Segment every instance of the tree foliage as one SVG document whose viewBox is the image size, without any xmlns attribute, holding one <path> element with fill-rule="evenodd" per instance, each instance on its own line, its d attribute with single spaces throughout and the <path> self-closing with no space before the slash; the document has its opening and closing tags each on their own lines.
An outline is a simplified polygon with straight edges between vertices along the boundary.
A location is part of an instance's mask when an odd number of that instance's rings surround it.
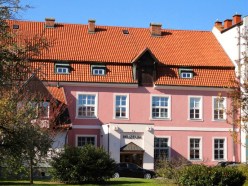
<svg viewBox="0 0 248 186">
<path fill-rule="evenodd" d="M 91 145 L 86 145 L 82 148 L 76 147 L 67 147 L 64 152 L 61 152 L 58 156 L 53 158 L 52 165 L 54 170 L 52 175 L 57 179 L 65 183 L 72 183 L 97 182 L 101 182 L 112 177 L 114 170 L 115 166 L 115 162 L 103 148 L 99 148 Z"/>
<path fill-rule="evenodd" d="M 0 166 L 8 168 L 14 167 L 17 173 L 19 168 L 25 165 L 30 166 L 30 182 L 33 183 L 33 166 L 37 164 L 41 158 L 45 156 L 52 143 L 51 134 L 49 130 L 39 127 L 43 121 L 39 118 L 37 118 L 37 111 L 32 102 L 39 102 L 41 97 L 37 97 L 37 95 L 30 94 L 26 91 L 22 91 L 28 79 L 33 72 L 33 70 L 30 66 L 30 60 L 35 56 L 39 55 L 41 51 L 48 48 L 49 44 L 45 38 L 41 35 L 31 36 L 27 37 L 16 32 L 9 26 L 8 19 L 14 19 L 19 10 L 29 7 L 20 5 L 20 0 L 0 0 L 0 159 L 1 163 Z"/>
</svg>

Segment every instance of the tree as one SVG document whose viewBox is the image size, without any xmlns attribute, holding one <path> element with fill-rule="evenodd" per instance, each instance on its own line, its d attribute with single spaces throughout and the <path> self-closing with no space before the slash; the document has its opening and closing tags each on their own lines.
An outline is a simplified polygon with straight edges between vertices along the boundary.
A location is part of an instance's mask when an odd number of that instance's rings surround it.
<svg viewBox="0 0 248 186">
<path fill-rule="evenodd" d="M 95 182 L 101 182 L 112 177 L 114 172 L 115 166 L 115 161 L 109 157 L 111 156 L 102 148 L 99 148 L 92 145 L 86 145 L 81 148 L 77 147 L 66 147 L 64 152 L 62 152 L 53 158 L 51 164 L 53 168 L 53 176 L 61 181 L 65 183 L 71 183 L 76 184 L 74 183 Z"/>
<path fill-rule="evenodd" d="M 227 110 L 227 115 L 229 116 L 228 123 L 230 123 L 233 127 L 238 128 L 243 132 L 248 135 L 248 67 L 248 55 L 247 51 L 248 43 L 248 30 L 246 27 L 243 32 L 240 36 L 240 41 L 241 41 L 237 47 L 243 48 L 245 49 L 242 53 L 241 59 L 236 61 L 237 63 L 237 77 L 235 82 L 232 83 L 235 85 L 228 93 L 228 97 L 231 99 L 231 108 Z M 242 145 L 248 145 L 246 144 L 242 144 L 238 137 L 237 133 L 233 130 L 232 135 L 234 140 Z"/>
<path fill-rule="evenodd" d="M 29 6 L 20 6 L 20 0 L 0 0 L 0 154 L 1 166 L 6 166 L 6 161 L 8 167 L 15 166 L 16 170 L 27 163 L 30 168 L 30 183 L 33 183 L 33 166 L 38 163 L 41 158 L 45 156 L 52 142 L 51 131 L 45 128 L 41 128 L 40 124 L 44 122 L 41 118 L 37 117 L 37 106 L 42 99 L 41 95 L 27 94 L 27 91 L 23 91 L 26 83 L 28 79 L 33 72 L 30 66 L 30 59 L 35 56 L 39 55 L 42 50 L 48 49 L 49 43 L 43 35 L 36 35 L 29 38 L 26 38 L 22 35 L 12 32 L 12 29 L 8 25 L 8 19 L 12 18 L 13 19 L 18 11 Z"/>
</svg>

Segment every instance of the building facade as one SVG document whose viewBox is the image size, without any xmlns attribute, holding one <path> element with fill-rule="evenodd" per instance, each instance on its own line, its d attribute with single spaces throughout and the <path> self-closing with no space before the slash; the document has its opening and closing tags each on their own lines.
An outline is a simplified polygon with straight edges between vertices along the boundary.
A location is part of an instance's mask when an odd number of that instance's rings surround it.
<svg viewBox="0 0 248 186">
<path fill-rule="evenodd" d="M 212 31 L 215 36 L 229 57 L 236 68 L 236 72 L 237 76 L 240 80 L 241 84 L 244 83 L 244 79 L 246 82 L 247 76 L 247 62 L 244 61 L 245 57 L 247 57 L 248 51 L 248 47 L 247 49 L 248 43 L 247 37 L 248 33 L 248 16 L 243 17 L 243 19 L 241 15 L 235 14 L 232 19 L 226 19 L 223 23 L 220 21 L 216 21 L 214 27 Z M 243 126 L 241 132 L 241 159 L 242 162 L 247 162 L 248 157 L 247 144 L 248 144 L 247 137 L 247 132 L 245 128 L 244 130 L 244 126 L 247 126 L 247 123 L 242 123 L 241 125 Z"/>
<path fill-rule="evenodd" d="M 27 35 L 43 34 L 52 44 L 48 50 L 42 51 L 40 56 L 32 59 L 32 66 L 37 76 L 44 84 L 54 97 L 58 97 L 67 106 L 72 128 L 58 137 L 60 148 L 65 143 L 79 147 L 89 143 L 98 146 L 104 147 L 117 162 L 132 162 L 148 169 L 154 169 L 154 163 L 160 159 L 182 158 L 193 163 L 202 163 L 213 165 L 220 161 L 240 161 L 240 145 L 235 143 L 229 131 L 235 132 L 240 138 L 240 130 L 227 123 L 228 116 L 225 111 L 230 108 L 230 101 L 227 96 L 235 76 L 235 67 L 211 31 L 174 30 L 162 29 L 160 24 L 151 23 L 149 28 L 140 28 L 105 26 L 99 26 L 95 24 L 95 20 L 89 20 L 88 25 L 55 23 L 55 20 L 50 18 L 42 22 L 9 21 L 9 25 L 15 33 L 23 36 Z"/>
</svg>

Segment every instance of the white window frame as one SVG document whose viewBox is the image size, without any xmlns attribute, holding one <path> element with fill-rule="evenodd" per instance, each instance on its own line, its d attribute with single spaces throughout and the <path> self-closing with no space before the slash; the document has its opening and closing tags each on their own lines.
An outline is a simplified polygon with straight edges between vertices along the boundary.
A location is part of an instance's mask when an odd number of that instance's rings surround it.
<svg viewBox="0 0 248 186">
<path fill-rule="evenodd" d="M 193 161 L 202 161 L 202 150 L 203 152 L 202 140 L 203 140 L 201 136 L 189 136 L 188 139 L 188 160 Z M 199 146 L 199 159 L 191 159 L 190 156 L 191 147 L 189 146 L 191 145 L 190 142 L 191 139 L 200 139 Z"/>
<path fill-rule="evenodd" d="M 226 120 L 226 110 L 227 106 L 226 101 L 227 100 L 226 97 L 221 97 L 213 96 L 212 99 L 212 120 L 215 121 L 222 121 Z M 215 101 L 219 99 L 223 99 L 223 107 L 224 105 L 223 114 L 223 118 L 219 118 L 219 114 L 218 113 L 218 117 L 216 120 L 215 117 L 215 112 L 214 114 L 215 110 Z M 220 110 L 220 108 L 217 109 Z"/>
<path fill-rule="evenodd" d="M 113 109 L 114 107 L 113 112 L 113 118 L 116 119 L 129 119 L 129 94 L 114 94 L 114 101 L 113 102 L 114 104 Z M 126 96 L 126 116 L 124 117 L 116 117 L 116 97 L 118 96 Z"/>
<path fill-rule="evenodd" d="M 56 68 L 56 73 L 59 74 L 68 74 L 69 72 L 69 67 L 63 66 L 65 67 L 59 66 L 57 67 Z M 59 72 L 59 68 L 60 70 L 63 72 Z"/>
<path fill-rule="evenodd" d="M 189 79 L 193 78 L 193 72 L 189 72 L 186 71 L 182 72 L 181 71 L 180 77 L 185 79 Z"/>
<path fill-rule="evenodd" d="M 102 75 L 102 76 L 106 74 L 106 68 L 93 68 L 92 73 L 94 75 Z M 101 73 L 100 74 L 100 72 L 101 72 Z"/>
<path fill-rule="evenodd" d="M 226 161 L 227 159 L 227 138 L 225 137 L 213 137 L 212 140 L 212 160 L 215 161 Z M 224 140 L 224 150 L 223 148 L 224 152 L 224 156 L 223 159 L 215 159 L 215 140 L 218 139 Z"/>
<path fill-rule="evenodd" d="M 50 114 L 50 102 L 48 101 L 43 101 L 37 102 L 34 101 L 30 102 L 30 103 L 33 108 L 34 108 L 36 113 L 36 117 L 41 119 L 45 119 L 49 118 Z M 46 116 L 43 116 L 39 113 L 42 111 L 40 111 L 43 107 L 44 109 L 44 104 L 47 104 L 47 112 Z M 23 103 L 18 103 L 21 104 Z M 19 106 L 20 108 L 20 105 Z"/>
<path fill-rule="evenodd" d="M 171 95 L 161 95 L 157 94 L 159 95 L 153 94 L 155 95 L 151 95 L 150 98 L 150 120 L 171 120 Z M 153 97 L 168 98 L 168 102 L 167 111 L 168 117 L 153 117 Z M 159 107 L 157 108 L 161 108 L 163 107 Z"/>
<path fill-rule="evenodd" d="M 79 119 L 97 119 L 98 117 L 98 93 L 94 92 L 77 92 L 76 95 L 76 118 Z M 79 95 L 94 95 L 95 97 L 95 117 L 79 116 L 78 113 L 78 108 L 82 105 L 79 105 L 79 98 L 78 100 Z"/>
<path fill-rule="evenodd" d="M 155 138 L 167 138 L 168 140 L 168 144 L 166 145 L 168 145 L 167 149 L 168 148 L 168 160 L 172 159 L 171 158 L 171 136 L 154 136 L 154 142 L 155 140 Z M 155 150 L 158 149 L 165 149 L 167 148 L 159 148 L 155 147 L 155 143 L 154 144 L 154 160 L 155 158 Z"/>
<path fill-rule="evenodd" d="M 201 96 L 189 96 L 188 99 L 188 120 L 195 121 L 203 121 L 203 97 Z M 191 118 L 190 115 L 191 106 L 190 103 L 191 99 L 192 99 L 195 98 L 200 99 L 199 106 L 199 118 Z"/>
<path fill-rule="evenodd" d="M 97 135 L 76 135 L 75 145 L 76 147 L 80 147 L 82 146 L 78 146 L 78 137 L 94 137 L 94 146 L 97 146 Z"/>
</svg>

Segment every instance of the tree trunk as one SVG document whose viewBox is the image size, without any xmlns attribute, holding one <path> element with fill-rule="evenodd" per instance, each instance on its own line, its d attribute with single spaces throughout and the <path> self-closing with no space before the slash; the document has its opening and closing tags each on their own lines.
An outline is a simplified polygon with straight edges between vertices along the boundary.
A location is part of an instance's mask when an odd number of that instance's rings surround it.
<svg viewBox="0 0 248 186">
<path fill-rule="evenodd" d="M 30 170 L 29 174 L 30 180 L 30 184 L 33 184 L 33 160 L 30 156 Z"/>
</svg>

